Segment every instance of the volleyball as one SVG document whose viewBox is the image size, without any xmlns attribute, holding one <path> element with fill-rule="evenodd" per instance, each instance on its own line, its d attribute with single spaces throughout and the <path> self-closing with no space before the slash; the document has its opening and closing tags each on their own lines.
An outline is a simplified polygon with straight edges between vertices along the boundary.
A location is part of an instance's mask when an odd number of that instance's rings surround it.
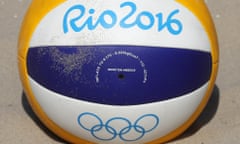
<svg viewBox="0 0 240 144">
<path fill-rule="evenodd" d="M 106 0 L 102 1 L 96 0 L 58 0 L 52 1 L 39 0 L 32 1 L 24 19 L 19 37 L 18 52 L 18 58 L 20 77 L 28 100 L 32 108 L 40 120 L 57 135 L 69 142 L 78 144 L 91 143 L 118 144 L 122 143 L 141 144 L 146 143 L 153 144 L 163 143 L 172 139 L 184 132 L 197 118 L 207 103 L 213 89 L 218 70 L 218 47 L 217 38 L 213 22 L 204 1 L 194 0 L 187 1 L 183 0 L 150 0 L 146 1 L 130 0 Z"/>
</svg>

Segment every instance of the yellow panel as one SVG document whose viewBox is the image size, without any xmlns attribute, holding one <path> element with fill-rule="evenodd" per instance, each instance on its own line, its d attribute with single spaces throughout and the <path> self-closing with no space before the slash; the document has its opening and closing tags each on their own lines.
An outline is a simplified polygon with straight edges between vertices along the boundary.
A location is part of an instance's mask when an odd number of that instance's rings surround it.
<svg viewBox="0 0 240 144">
<path fill-rule="evenodd" d="M 203 99 L 195 112 L 189 119 L 189 120 L 184 123 L 183 125 L 172 132 L 168 134 L 167 135 L 149 143 L 150 144 L 160 144 L 169 141 L 183 133 L 186 129 L 190 127 L 192 124 L 198 117 L 202 111 L 205 107 L 212 93 L 213 89 L 215 85 L 215 82 L 218 70 L 218 63 L 216 64 L 214 64 L 212 70 L 211 78 L 209 82 L 209 86 L 206 93 L 205 97 Z"/>
<path fill-rule="evenodd" d="M 51 120 L 48 117 L 43 111 L 42 109 L 35 98 L 33 94 L 29 83 L 28 78 L 26 63 L 26 57 L 32 35 L 35 29 L 43 17 L 51 10 L 62 3 L 66 1 L 67 0 L 52 0 L 48 1 L 44 0 L 33 0 L 29 8 L 22 25 L 21 31 L 19 36 L 18 51 L 18 62 L 20 77 L 23 86 L 29 102 L 32 107 L 33 110 L 37 115 L 42 122 L 50 129 L 58 135 L 63 138 L 69 141 L 69 142 L 83 144 L 91 144 L 91 143 L 74 136 L 70 134 L 58 126 Z"/>
<path fill-rule="evenodd" d="M 24 58 L 25 58 L 30 41 L 32 35 L 35 29 L 44 16 L 51 10 L 60 4 L 66 1 L 67 0 L 52 0 L 48 1 L 44 0 L 33 0 L 31 3 L 29 8 L 26 14 L 24 19 L 19 37 L 19 41 L 18 45 L 19 51 L 19 55 Z"/>
<path fill-rule="evenodd" d="M 213 63 L 212 72 L 207 92 L 194 114 L 190 117 L 188 121 L 186 121 L 183 125 L 167 135 L 157 140 L 151 142 L 148 144 L 160 144 L 168 141 L 178 136 L 188 128 L 198 117 L 202 111 L 205 107 L 212 93 L 214 87 L 219 65 L 218 63 L 219 59 L 219 52 L 218 45 L 217 36 L 214 24 L 209 12 L 204 2 L 204 0 L 187 0 L 189 1 L 183 0 L 175 0 L 178 2 L 183 5 L 191 11 L 200 21 L 204 27 L 209 37 L 211 43 L 211 47 Z"/>
<path fill-rule="evenodd" d="M 217 36 L 214 24 L 209 11 L 205 4 L 204 0 L 175 0 L 185 6 L 187 8 L 196 15 L 196 17 L 200 20 L 206 31 L 208 35 L 211 42 L 211 46 L 212 52 L 213 63 L 218 63 L 219 59 L 219 52 L 218 45 Z"/>
</svg>

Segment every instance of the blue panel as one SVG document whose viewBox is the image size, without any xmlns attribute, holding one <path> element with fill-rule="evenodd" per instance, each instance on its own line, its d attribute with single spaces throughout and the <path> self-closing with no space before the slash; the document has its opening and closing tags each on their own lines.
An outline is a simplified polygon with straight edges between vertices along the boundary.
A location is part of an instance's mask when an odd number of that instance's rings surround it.
<svg viewBox="0 0 240 144">
<path fill-rule="evenodd" d="M 212 64 L 211 54 L 207 52 L 183 49 L 171 48 L 163 48 L 137 46 L 115 45 L 101 45 L 97 46 L 62 46 L 38 47 L 30 48 L 28 52 L 27 61 L 28 74 L 36 81 L 43 86 L 53 91 L 63 95 L 69 97 L 86 101 L 114 105 L 131 105 L 155 102 L 169 99 L 177 97 L 193 91 L 198 88 L 199 88 L 210 79 Z"/>
</svg>

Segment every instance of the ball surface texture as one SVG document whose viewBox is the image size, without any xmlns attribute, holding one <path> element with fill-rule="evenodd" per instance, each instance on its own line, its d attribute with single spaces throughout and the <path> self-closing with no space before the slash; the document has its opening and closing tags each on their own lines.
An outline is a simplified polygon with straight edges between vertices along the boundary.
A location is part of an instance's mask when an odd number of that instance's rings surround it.
<svg viewBox="0 0 240 144">
<path fill-rule="evenodd" d="M 166 142 L 176 137 L 189 127 L 197 118 L 207 103 L 213 89 L 218 69 L 218 46 L 216 32 L 210 15 L 204 1 L 194 0 L 186 2 L 182 0 L 150 0 L 146 1 L 128 0 L 107 0 L 103 1 L 95 0 L 90 1 L 84 0 L 57 0 L 53 1 L 39 0 L 31 3 L 23 23 L 19 39 L 18 61 L 21 80 L 29 102 L 35 113 L 46 126 L 59 136 L 72 143 L 104 143 L 108 144 L 127 143 L 131 144 L 150 143 L 154 144 Z"/>
</svg>

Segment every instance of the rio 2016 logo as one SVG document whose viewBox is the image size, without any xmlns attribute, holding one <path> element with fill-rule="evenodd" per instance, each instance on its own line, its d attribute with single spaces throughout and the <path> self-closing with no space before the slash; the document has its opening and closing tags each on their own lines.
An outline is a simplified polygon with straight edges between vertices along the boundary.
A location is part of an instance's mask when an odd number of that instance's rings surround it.
<svg viewBox="0 0 240 144">
<path fill-rule="evenodd" d="M 157 115 L 151 114 L 146 114 L 139 117 L 136 121 L 132 122 L 128 119 L 124 117 L 114 117 L 110 119 L 105 122 L 97 115 L 93 113 L 86 112 L 79 115 L 77 120 L 80 127 L 89 132 L 92 136 L 98 140 L 105 141 L 110 141 L 115 139 L 118 138 L 123 141 L 127 142 L 131 142 L 136 141 L 141 139 L 148 133 L 150 133 L 156 129 L 159 125 L 159 118 Z"/>
<path fill-rule="evenodd" d="M 129 29 L 134 27 L 138 27 L 138 28 L 143 30 L 147 30 L 151 29 L 155 27 L 158 32 L 165 30 L 163 29 L 167 29 L 169 33 L 173 35 L 177 35 L 181 33 L 183 28 L 183 26 L 180 20 L 175 17 L 180 13 L 180 9 L 175 9 L 168 14 L 165 14 L 161 12 L 156 14 L 154 14 L 148 11 L 142 11 L 139 13 L 137 13 L 138 8 L 136 4 L 133 2 L 128 1 L 120 4 L 120 8 L 123 9 L 128 8 L 130 9 L 127 14 L 123 15 L 120 19 L 120 17 L 117 13 L 112 10 L 107 9 L 102 12 L 101 13 L 95 21 L 94 18 L 93 18 L 95 14 L 96 10 L 92 8 L 88 9 L 88 13 L 84 5 L 78 4 L 73 6 L 68 9 L 64 16 L 63 23 L 63 30 L 65 34 L 68 33 L 70 28 L 75 32 L 80 32 L 84 29 L 86 28 L 89 30 L 94 30 L 98 27 L 100 26 L 105 29 L 110 29 L 116 26 L 117 25 L 124 29 Z M 79 13 L 76 17 L 71 16 L 71 14 L 76 11 L 79 11 Z M 134 19 L 133 21 L 131 20 Z"/>
</svg>

